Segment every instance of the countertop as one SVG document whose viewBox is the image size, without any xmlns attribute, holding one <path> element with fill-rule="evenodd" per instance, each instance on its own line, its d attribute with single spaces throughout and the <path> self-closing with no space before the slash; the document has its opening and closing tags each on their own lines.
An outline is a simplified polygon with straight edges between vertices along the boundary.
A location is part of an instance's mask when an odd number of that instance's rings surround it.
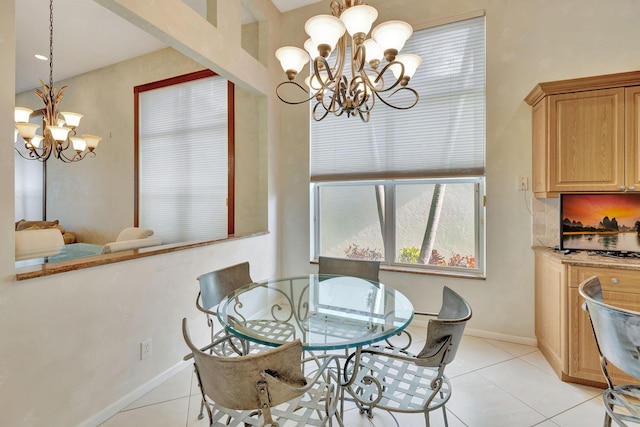
<svg viewBox="0 0 640 427">
<path fill-rule="evenodd" d="M 535 246 L 531 248 L 537 253 L 558 260 L 564 264 L 589 267 L 597 267 L 636 270 L 640 270 L 640 258 L 630 257 L 620 257 L 603 255 L 597 254 L 592 251 L 572 251 L 566 254 L 553 248 L 541 246 Z"/>
</svg>

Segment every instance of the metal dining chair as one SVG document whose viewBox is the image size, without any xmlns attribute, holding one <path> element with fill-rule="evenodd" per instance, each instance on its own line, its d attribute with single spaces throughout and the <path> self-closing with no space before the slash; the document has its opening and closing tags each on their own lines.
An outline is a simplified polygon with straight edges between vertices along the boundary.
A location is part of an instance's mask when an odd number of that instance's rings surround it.
<svg viewBox="0 0 640 427">
<path fill-rule="evenodd" d="M 248 261 L 203 274 L 197 278 L 200 286 L 200 291 L 196 299 L 196 307 L 205 314 L 211 335 L 211 342 L 207 348 L 210 353 L 227 357 L 244 355 L 264 351 L 271 347 L 254 343 L 229 334 L 224 328 L 216 332 L 214 319 L 217 315 L 217 308 L 220 303 L 227 295 L 231 295 L 237 289 L 254 281 L 250 277 Z M 278 336 L 284 341 L 291 339 L 295 333 L 294 329 L 285 322 L 273 321 L 254 321 L 242 319 L 244 323 L 261 322 L 257 327 L 262 327 L 270 329 L 274 336 Z M 204 418 L 204 402 L 200 410 L 199 419 Z"/>
<path fill-rule="evenodd" d="M 252 352 L 264 350 L 267 346 L 255 344 L 234 336 L 230 339 L 226 339 L 229 335 L 227 331 L 223 329 L 216 333 L 214 320 L 217 316 L 217 307 L 226 296 L 232 295 L 234 291 L 243 286 L 253 283 L 249 273 L 249 262 L 245 262 L 203 274 L 197 278 L 200 286 L 200 291 L 196 299 L 196 307 L 205 314 L 211 331 L 211 352 L 222 356 L 243 355 Z M 293 328 L 285 322 L 274 320 L 263 320 L 255 321 L 244 319 L 239 313 L 240 321 L 247 324 L 255 323 L 254 328 L 268 328 L 273 335 L 279 337 L 284 341 L 291 339 L 295 332 Z"/>
<path fill-rule="evenodd" d="M 194 345 L 190 337 L 186 318 L 181 322 L 184 339 L 192 353 L 186 356 L 184 360 L 194 358 L 195 370 L 211 426 L 220 427 L 247 425 L 258 426 L 275 426 L 279 425 L 296 426 L 331 426 L 335 416 L 342 427 L 340 416 L 336 412 L 339 396 L 338 365 L 336 357 L 326 357 L 323 363 L 312 378 L 306 378 L 303 371 L 302 346 L 300 340 L 295 340 L 263 352 L 246 356 L 234 357 L 217 356 L 203 351 Z M 327 369 L 334 363 L 333 369 Z"/>
<path fill-rule="evenodd" d="M 243 340 L 237 339 L 227 340 L 228 334 L 224 329 L 216 332 L 214 319 L 217 317 L 217 307 L 224 297 L 242 286 L 249 284 L 253 282 L 249 273 L 249 262 L 245 262 L 234 265 L 210 272 L 199 276 L 197 279 L 199 283 L 200 289 L 196 299 L 196 307 L 205 314 L 211 335 L 211 352 L 223 356 L 230 356 L 234 353 L 238 355 L 249 353 L 249 343 Z"/>
<path fill-rule="evenodd" d="M 610 363 L 626 373 L 640 380 L 640 313 L 612 306 L 603 302 L 601 283 L 597 276 L 593 276 L 582 282 L 579 286 L 579 293 L 586 300 L 582 307 L 588 313 L 592 326 L 596 343 L 600 356 L 600 363 L 608 388 L 604 391 L 602 396 L 605 409 L 604 426 L 610 426 L 613 419 L 619 426 L 627 426 L 627 422 L 640 423 L 640 385 L 615 385 L 608 371 L 608 367 Z"/>
<path fill-rule="evenodd" d="M 319 269 L 318 274 L 337 275 L 342 275 L 360 278 L 374 282 L 379 282 L 380 261 L 371 260 L 349 259 L 326 257 L 321 256 L 318 258 L 319 264 Z M 389 346 L 395 346 L 404 350 L 410 346 L 413 338 L 408 331 L 403 331 L 395 337 L 385 340 Z M 370 330 L 355 329 L 351 331 L 354 336 L 360 336 L 368 334 Z M 325 316 L 324 319 L 327 328 L 331 328 L 331 316 Z M 336 325 L 335 329 L 344 331 L 341 325 Z M 343 322 L 340 318 L 335 322 Z"/>
<path fill-rule="evenodd" d="M 318 258 L 319 264 L 318 275 L 334 275 L 349 276 L 375 282 L 379 282 L 379 271 L 380 261 L 353 259 L 334 258 L 321 256 Z M 333 316 L 323 313 L 320 319 L 311 319 L 303 324 L 303 328 L 307 328 L 309 332 L 320 332 L 327 335 L 338 334 L 356 337 L 369 335 L 372 332 L 370 328 L 362 328 L 362 325 L 352 328 L 344 329 L 344 318 Z"/>
<path fill-rule="evenodd" d="M 462 297 L 448 287 L 444 287 L 442 305 L 437 317 L 428 321 L 427 328 L 427 337 L 423 348 L 416 356 L 398 347 L 388 346 L 373 346 L 352 354 L 345 365 L 344 372 L 346 390 L 355 401 L 361 412 L 373 418 L 373 407 L 392 412 L 413 413 L 424 413 L 426 427 L 430 426 L 429 413 L 442 407 L 445 425 L 448 426 L 445 406 L 451 395 L 452 390 L 450 382 L 444 373 L 446 366 L 454 360 L 466 324 L 472 314 L 471 307 Z"/>
<path fill-rule="evenodd" d="M 319 264 L 318 274 L 327 274 L 351 276 L 378 282 L 379 280 L 379 273 L 380 261 L 334 258 L 321 256 L 318 258 Z"/>
</svg>

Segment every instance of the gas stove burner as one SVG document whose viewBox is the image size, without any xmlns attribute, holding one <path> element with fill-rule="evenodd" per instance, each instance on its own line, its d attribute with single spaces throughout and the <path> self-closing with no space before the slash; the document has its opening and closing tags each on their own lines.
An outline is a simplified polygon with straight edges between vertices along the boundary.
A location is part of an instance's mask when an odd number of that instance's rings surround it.
<svg viewBox="0 0 640 427">
<path fill-rule="evenodd" d="M 595 253 L 598 255 L 616 258 L 640 258 L 640 253 L 636 252 L 620 251 L 596 251 Z"/>
</svg>

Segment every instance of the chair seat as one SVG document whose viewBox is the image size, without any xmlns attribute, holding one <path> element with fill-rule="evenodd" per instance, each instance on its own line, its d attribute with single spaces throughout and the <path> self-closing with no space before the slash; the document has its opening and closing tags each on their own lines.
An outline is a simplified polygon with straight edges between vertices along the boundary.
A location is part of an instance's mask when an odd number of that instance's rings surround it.
<svg viewBox="0 0 640 427">
<path fill-rule="evenodd" d="M 374 402 L 379 397 L 380 393 L 378 386 L 367 378 L 373 377 L 379 382 L 382 388 L 380 400 L 372 406 L 381 409 L 402 412 L 424 412 L 426 407 L 430 411 L 441 407 L 449 400 L 451 393 L 451 386 L 447 376 L 442 376 L 442 386 L 438 393 L 433 396 L 434 386 L 433 382 L 437 377 L 437 369 L 423 367 L 381 354 L 375 354 L 363 353 L 360 360 L 360 367 L 355 380 L 348 390 L 350 394 L 359 396 L 357 400 L 366 405 L 366 402 Z M 392 349 L 381 347 L 371 347 L 375 349 L 391 354 L 413 357 L 415 356 L 397 349 Z"/>
<path fill-rule="evenodd" d="M 317 333 L 327 336 L 350 339 L 363 338 L 372 334 L 377 329 L 377 325 L 373 323 L 364 323 L 361 321 L 349 319 L 343 316 L 337 316 L 328 314 L 312 313 L 309 317 L 303 324 L 306 331 L 312 334 Z"/>
<path fill-rule="evenodd" d="M 295 339 L 295 328 L 287 322 L 275 320 L 263 320 L 248 320 L 244 322 L 247 328 L 253 331 L 257 331 L 259 336 L 266 337 L 270 340 L 285 342 Z M 263 346 L 267 348 L 274 348 L 267 346 Z"/>
<path fill-rule="evenodd" d="M 318 382 L 315 387 L 308 392 L 298 397 L 278 406 L 271 408 L 271 413 L 275 421 L 279 422 L 281 426 L 325 426 L 327 420 L 317 415 L 325 413 L 326 406 L 324 399 L 330 386 L 324 382 Z M 213 421 L 212 426 L 217 427 L 229 427 L 262 426 L 264 421 L 261 412 L 256 410 L 247 410 L 243 411 L 226 408 L 219 405 L 209 400 L 213 413 Z"/>
<path fill-rule="evenodd" d="M 252 330 L 260 331 L 260 334 L 282 342 L 286 342 L 295 339 L 295 329 L 289 323 L 272 320 L 247 320 L 245 323 L 246 327 Z M 213 342 L 221 342 L 211 348 L 213 353 L 219 356 L 230 357 L 243 354 L 243 340 L 235 336 L 230 336 L 226 330 L 221 330 L 214 335 Z M 247 354 L 252 354 L 273 348 L 272 346 L 246 341 L 249 347 Z"/>
</svg>

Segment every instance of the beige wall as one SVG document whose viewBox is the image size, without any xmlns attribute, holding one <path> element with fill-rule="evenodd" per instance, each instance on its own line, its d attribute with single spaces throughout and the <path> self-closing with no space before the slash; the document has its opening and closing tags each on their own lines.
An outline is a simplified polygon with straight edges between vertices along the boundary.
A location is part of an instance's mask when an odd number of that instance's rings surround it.
<svg viewBox="0 0 640 427">
<path fill-rule="evenodd" d="M 243 259 L 251 261 L 253 278 L 315 270 L 309 263 L 308 108 L 277 105 L 271 89 L 283 76 L 270 53 L 268 71 L 263 72 L 241 52 L 230 58 L 237 48 L 226 33 L 202 29 L 199 23 L 188 29 L 174 23 L 179 19 L 177 0 L 138 3 L 134 0 L 99 0 L 117 9 L 126 3 L 124 14 L 133 9 L 148 18 L 137 20 L 148 30 L 178 41 L 167 44 L 226 74 L 237 74 L 239 83 L 252 93 L 265 94 L 258 116 L 262 135 L 267 139 L 269 228 L 272 235 L 17 283 L 13 279 L 13 155 L 0 157 L 0 193 L 5 209 L 0 210 L 0 228 L 8 238 L 0 240 L 0 399 L 3 404 L 2 421 L 11 426 L 74 425 L 89 418 L 173 366 L 186 350 L 179 334 L 179 317 L 190 316 L 198 337 L 205 333 L 193 307 L 196 274 Z M 487 12 L 487 281 L 480 281 L 383 272 L 380 279 L 403 290 L 419 309 L 434 309 L 439 305 L 442 286 L 446 284 L 461 292 L 473 305 L 474 314 L 469 331 L 524 341 L 533 339 L 533 259 L 531 241 L 530 195 L 515 190 L 518 175 L 531 176 L 531 113 L 523 98 L 537 82 L 639 69 L 638 49 L 640 3 L 634 0 L 532 0 L 406 0 L 368 0 L 380 10 L 381 19 L 400 18 L 417 25 L 481 9 Z M 13 71 L 13 53 L 12 12 L 0 14 L 0 113 L 1 154 L 11 150 L 13 96 Z M 311 14 L 328 12 L 328 1 L 317 5 L 283 16 L 282 21 L 270 6 L 266 15 L 276 27 L 268 32 L 271 53 L 280 44 L 303 44 L 303 24 Z M 143 362 L 138 360 L 138 342 L 151 336 L 155 355 Z M 219 7 L 233 9 L 238 2 L 219 2 Z"/>
<path fill-rule="evenodd" d="M 4 290 L 4 283 L 9 283 L 12 279 L 15 260 L 13 227 L 14 205 L 14 162 L 12 158 L 14 150 L 13 141 L 10 137 L 13 132 L 14 124 L 11 115 L 14 107 L 13 102 L 15 91 L 15 24 L 14 19 L 15 11 L 14 2 L 3 2 L 2 7 L 3 12 L 0 16 L 0 62 L 4 65 L 0 66 L 0 198 L 2 205 L 0 212 L 0 290 Z M 0 292 L 0 317 L 3 309 L 2 293 Z M 0 366 L 0 377 L 3 378 L 3 370 Z M 2 387 L 2 380 L 0 379 L 0 387 Z"/>
<path fill-rule="evenodd" d="M 252 278 L 261 279 L 277 275 L 277 228 L 273 176 L 268 176 L 261 185 L 270 194 L 261 196 L 269 205 L 269 229 L 271 234 L 178 252 L 19 282 L 15 282 L 13 224 L 13 124 L 11 120 L 14 103 L 15 51 L 13 2 L 0 13 L 0 114 L 0 154 L 0 193 L 3 208 L 0 213 L 0 293 L 0 399 L 2 406 L 0 425 L 15 426 L 54 426 L 93 425 L 137 396 L 179 363 L 187 350 L 180 333 L 180 319 L 188 316 L 196 339 L 202 342 L 206 339 L 206 324 L 194 304 L 198 288 L 196 278 L 199 274 L 245 260 L 250 261 Z M 259 169 L 275 163 L 272 150 L 278 149 L 275 135 L 277 111 L 259 90 L 245 82 L 242 89 L 258 97 L 254 108 L 263 159 L 258 162 Z M 230 36 L 224 32 L 212 32 L 206 43 L 224 45 L 229 54 L 223 58 L 208 58 L 209 65 L 217 61 L 216 71 L 248 77 L 254 75 L 259 84 L 268 74 L 256 60 L 237 60 L 245 55 L 231 43 L 224 43 Z M 180 1 L 165 1 L 161 6 L 155 5 L 153 13 L 161 12 L 168 16 L 180 16 L 186 6 Z M 153 340 L 153 355 L 143 361 L 139 361 L 139 344 L 148 337 Z M 201 43 L 200 34 L 181 29 L 183 42 Z M 224 2 L 224 9 L 237 9 L 233 14 L 240 17 L 239 2 Z M 273 6 L 265 12 L 277 26 L 278 17 Z M 106 140 L 103 158 L 110 157 Z M 227 18 L 227 27 L 234 23 Z"/>
</svg>

